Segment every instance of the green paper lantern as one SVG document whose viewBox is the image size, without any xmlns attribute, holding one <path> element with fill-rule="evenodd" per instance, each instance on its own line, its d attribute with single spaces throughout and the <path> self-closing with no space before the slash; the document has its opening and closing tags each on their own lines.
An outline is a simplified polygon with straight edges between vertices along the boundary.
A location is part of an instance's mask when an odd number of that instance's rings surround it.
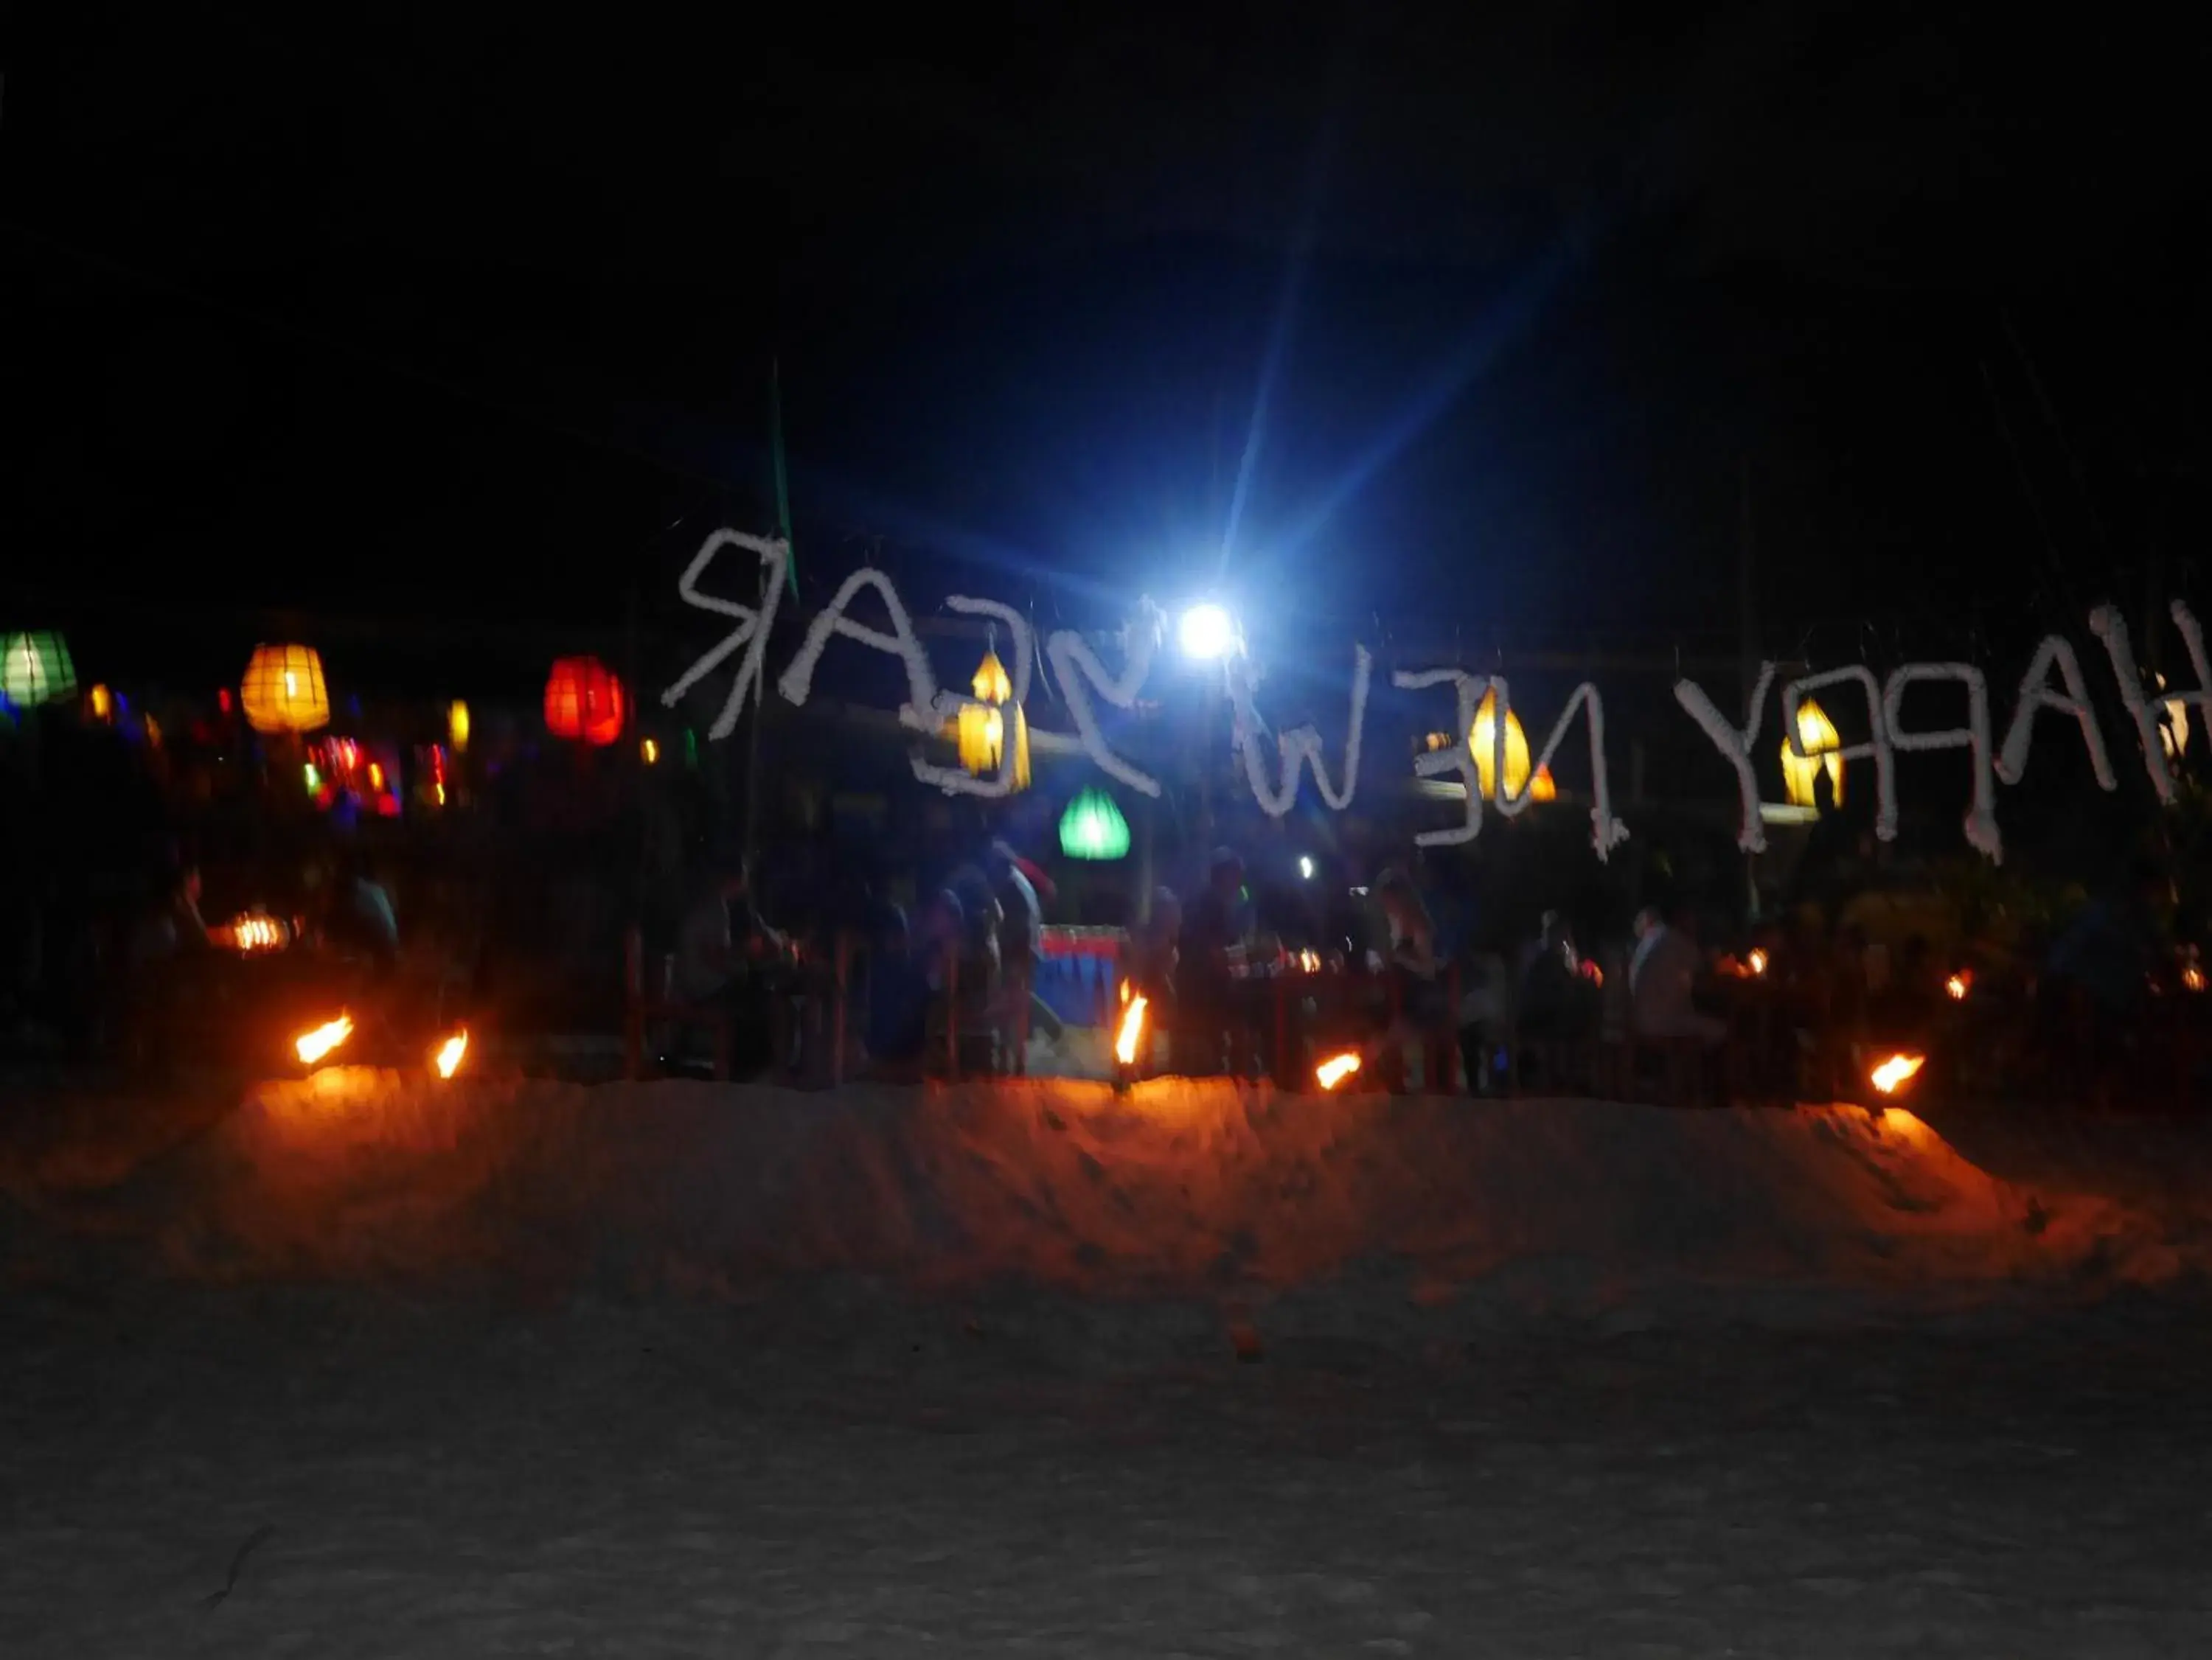
<svg viewBox="0 0 2212 1660">
<path fill-rule="evenodd" d="M 0 646 L 0 694 L 20 709 L 73 698 L 78 688 L 73 662 L 61 634 L 41 631 L 10 634 Z"/>
<path fill-rule="evenodd" d="M 1081 791 L 1070 803 L 1060 821 L 1060 833 L 1062 851 L 1072 858 L 1106 862 L 1124 857 L 1130 849 L 1130 833 L 1126 819 L 1114 801 L 1103 790 L 1093 787 Z"/>
</svg>

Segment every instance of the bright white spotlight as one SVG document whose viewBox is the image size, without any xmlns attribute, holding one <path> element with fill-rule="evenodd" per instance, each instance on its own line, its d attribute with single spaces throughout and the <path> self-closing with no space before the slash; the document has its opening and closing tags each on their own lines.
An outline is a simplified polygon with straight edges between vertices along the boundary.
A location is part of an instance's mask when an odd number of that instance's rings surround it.
<svg viewBox="0 0 2212 1660">
<path fill-rule="evenodd" d="M 1311 880 L 1315 873 L 1315 863 L 1311 857 L 1303 855 L 1298 857 L 1297 864 L 1300 876 L 1304 880 Z"/>
<path fill-rule="evenodd" d="M 1188 607 L 1181 616 L 1178 634 L 1181 649 L 1186 656 L 1197 660 L 1216 660 L 1229 652 L 1236 643 L 1236 625 L 1227 611 L 1217 603 L 1205 603 Z"/>
</svg>

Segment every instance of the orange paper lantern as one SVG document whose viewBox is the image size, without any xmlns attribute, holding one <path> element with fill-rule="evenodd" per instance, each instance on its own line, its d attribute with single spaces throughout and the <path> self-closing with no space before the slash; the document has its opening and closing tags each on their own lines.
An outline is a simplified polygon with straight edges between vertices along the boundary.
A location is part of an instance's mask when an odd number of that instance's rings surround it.
<svg viewBox="0 0 2212 1660">
<path fill-rule="evenodd" d="M 605 748 L 621 737 L 628 713 L 627 694 L 617 676 L 595 657 L 583 657 L 561 659 L 553 665 L 544 694 L 544 717 L 548 729 L 556 736 Z"/>
<path fill-rule="evenodd" d="M 297 644 L 263 645 L 256 647 L 240 684 L 240 698 L 248 723 L 255 730 L 264 733 L 310 733 L 329 724 L 331 712 L 328 693 L 319 655 L 313 648 Z"/>
</svg>

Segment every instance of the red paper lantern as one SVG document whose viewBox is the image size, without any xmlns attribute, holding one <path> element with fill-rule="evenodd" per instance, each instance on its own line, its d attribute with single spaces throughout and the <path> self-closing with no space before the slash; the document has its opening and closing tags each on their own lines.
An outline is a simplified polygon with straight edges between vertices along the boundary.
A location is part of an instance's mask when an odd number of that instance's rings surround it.
<svg viewBox="0 0 2212 1660">
<path fill-rule="evenodd" d="M 557 736 L 604 748 L 622 736 L 628 712 L 628 696 L 617 677 L 595 657 L 562 658 L 553 665 L 544 694 L 544 718 L 549 730 Z"/>
</svg>

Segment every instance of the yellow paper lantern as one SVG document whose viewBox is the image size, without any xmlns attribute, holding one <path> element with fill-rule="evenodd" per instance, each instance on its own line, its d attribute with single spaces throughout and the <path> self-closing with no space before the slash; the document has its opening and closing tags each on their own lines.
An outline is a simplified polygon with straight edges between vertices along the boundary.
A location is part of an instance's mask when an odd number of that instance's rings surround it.
<svg viewBox="0 0 2212 1660">
<path fill-rule="evenodd" d="M 1004 707 L 1012 697 L 1011 680 L 994 651 L 988 650 L 972 681 L 973 695 L 981 701 L 961 708 L 955 730 L 962 766 L 978 777 L 995 773 L 1003 759 L 1010 713 Z M 1025 714 L 1018 704 L 1010 712 L 1014 746 L 1013 788 L 1026 789 L 1031 781 Z"/>
<path fill-rule="evenodd" d="M 1486 800 L 1497 800 L 1497 739 L 1495 694 L 1486 692 L 1477 709 L 1470 733 L 1470 744 L 1478 769 L 1482 796 Z M 1531 756 L 1525 733 L 1516 715 L 1509 707 L 1505 715 L 1504 742 L 1504 771 L 1507 791 L 1516 797 L 1528 785 Z M 1551 798 L 1539 793 L 1537 799 Z"/>
<path fill-rule="evenodd" d="M 2168 760 L 2179 759 L 2186 754 L 2190 737 L 2190 704 L 2181 697 L 2171 697 L 2163 701 L 2165 718 L 2160 727 L 2162 750 Z M 2160 675 L 2156 677 L 2157 690 L 2163 694 L 2168 688 L 2166 676 Z"/>
<path fill-rule="evenodd" d="M 240 685 L 241 703 L 249 725 L 260 733 L 313 732 L 329 724 L 330 701 L 319 656 L 312 647 L 294 644 L 263 645 L 256 647 Z"/>
<path fill-rule="evenodd" d="M 455 700 L 451 704 L 448 712 L 448 735 L 451 747 L 457 754 L 465 753 L 469 744 L 471 724 L 470 707 L 465 701 Z"/>
<path fill-rule="evenodd" d="M 1807 753 L 1802 758 L 1794 753 L 1786 737 L 1780 748 L 1786 795 L 1790 806 L 1809 809 L 1818 806 L 1816 780 L 1822 769 L 1827 772 L 1835 806 L 1844 802 L 1844 769 L 1839 734 L 1817 703 L 1808 700 L 1800 706 L 1796 721 L 1799 742 Z"/>
</svg>

